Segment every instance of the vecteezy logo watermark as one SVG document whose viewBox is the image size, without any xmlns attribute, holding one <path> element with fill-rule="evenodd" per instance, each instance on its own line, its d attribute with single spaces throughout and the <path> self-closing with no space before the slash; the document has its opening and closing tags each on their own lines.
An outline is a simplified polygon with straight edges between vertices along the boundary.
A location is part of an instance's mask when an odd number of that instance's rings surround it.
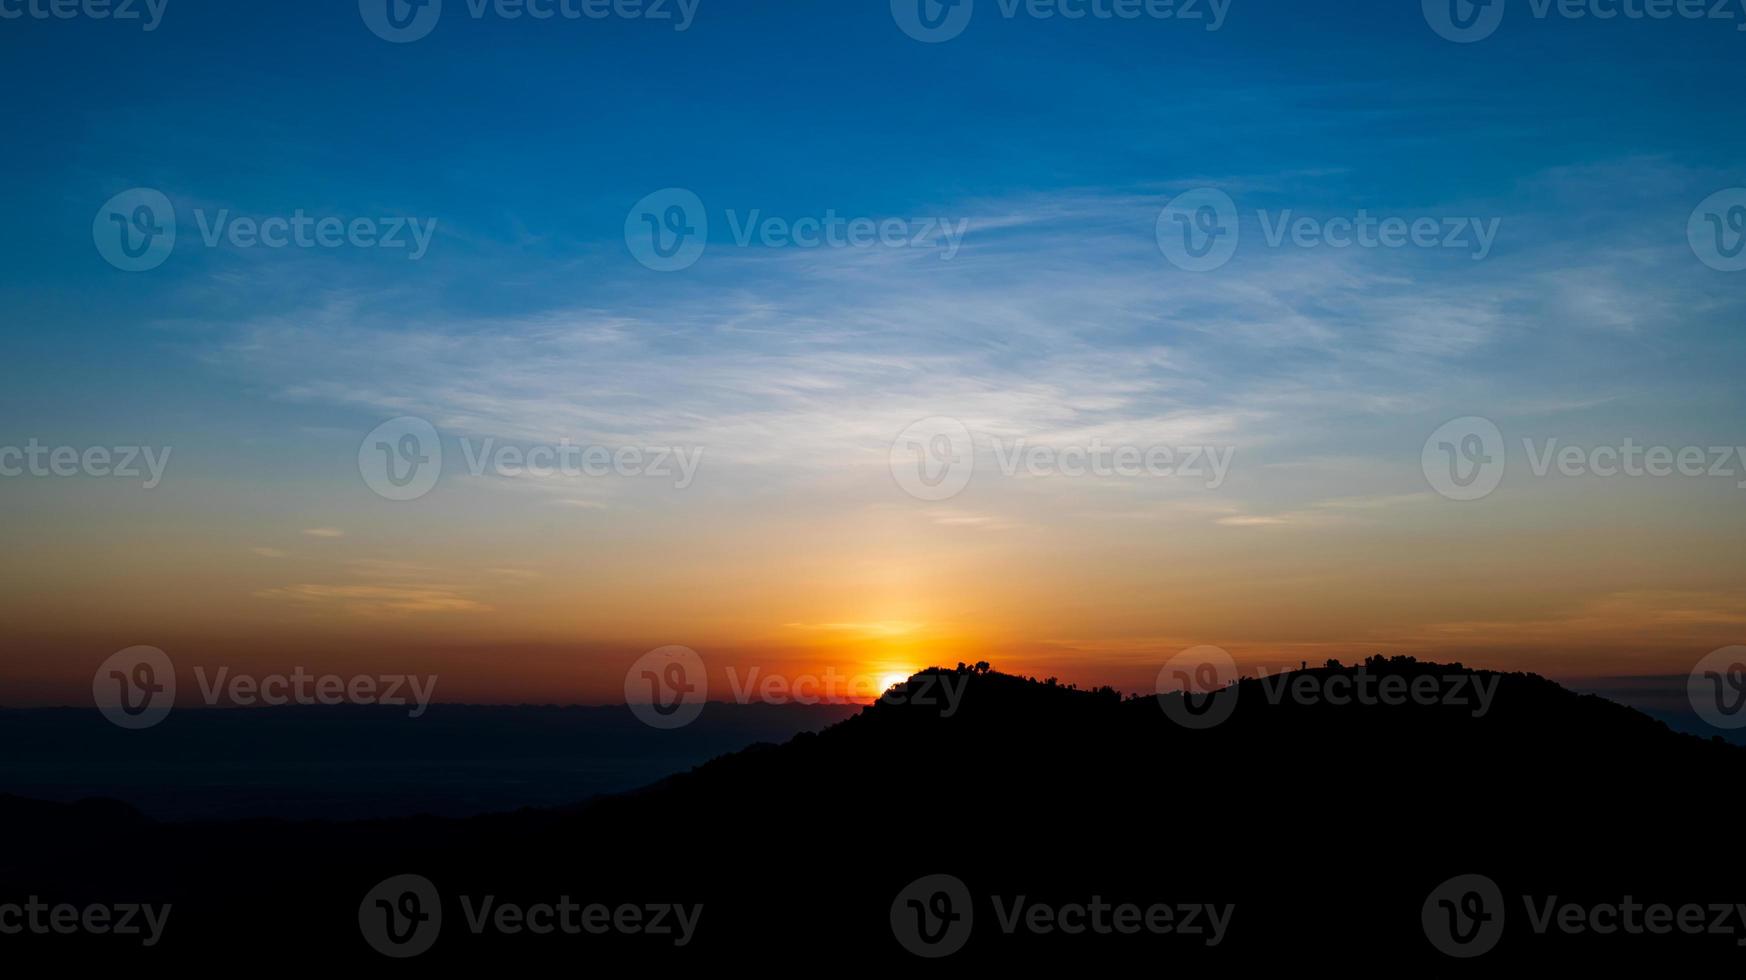
<svg viewBox="0 0 1746 980">
<path fill-rule="evenodd" d="M 724 214 L 735 246 L 743 248 L 856 249 L 885 248 L 937 251 L 943 261 L 957 256 L 969 229 L 969 219 L 844 217 L 831 208 L 823 216 L 794 218 L 767 216 L 758 208 L 744 213 L 732 208 Z M 626 244 L 634 259 L 658 273 L 680 271 L 694 265 L 706 251 L 710 218 L 702 201 L 692 190 L 670 187 L 646 196 L 628 211 L 624 227 Z"/>
<path fill-rule="evenodd" d="M 1527 0 L 1531 16 L 1539 22 L 1554 18 L 1573 21 L 1588 19 L 1606 21 L 1621 19 L 1629 21 L 1712 20 L 1733 23 L 1741 20 L 1739 0 Z M 1503 23 L 1506 0 L 1422 0 L 1426 21 L 1438 35 L 1457 43 L 1472 43 L 1491 37 Z M 1736 23 L 1735 31 L 1746 31 L 1746 23 Z"/>
<path fill-rule="evenodd" d="M 161 484 L 173 447 L 119 446 L 113 447 L 95 446 L 82 448 L 69 446 L 46 446 L 33 438 L 23 446 L 0 446 L 0 477 L 68 478 L 82 476 L 100 478 L 144 479 L 141 487 L 149 491 Z M 139 467 L 141 461 L 146 466 L 143 472 Z"/>
<path fill-rule="evenodd" d="M 700 715 L 708 698 L 708 673 L 701 656 L 695 651 L 683 646 L 671 645 L 652 650 L 638 658 L 626 672 L 624 686 L 626 703 L 637 718 L 652 727 L 665 730 L 677 729 L 689 724 Z"/>
<path fill-rule="evenodd" d="M 166 261 L 174 249 L 177 236 L 177 219 L 174 207 L 162 192 L 148 188 L 137 188 L 116 194 L 98 210 L 92 225 L 93 240 L 100 255 L 112 266 L 126 272 L 142 272 L 155 269 Z"/>
<path fill-rule="evenodd" d="M 1425 442 L 1421 456 L 1422 470 L 1431 487 L 1448 499 L 1466 501 L 1482 499 L 1496 490 L 1503 478 L 1507 462 L 1503 436 L 1496 424 L 1482 417 L 1463 417 L 1449 422 L 1438 428 Z"/>
<path fill-rule="evenodd" d="M 580 903 L 566 893 L 549 902 L 522 904 L 503 901 L 494 895 L 463 895 L 458 898 L 466 930 L 477 937 L 488 933 L 505 936 L 562 934 L 571 936 L 611 934 L 654 937 L 680 948 L 695 939 L 704 905 L 662 903 L 632 904 Z M 383 955 L 399 959 L 415 957 L 431 949 L 441 933 L 443 921 L 442 897 L 430 880 L 413 873 L 388 878 L 371 889 L 360 903 L 358 913 L 360 931 L 367 944 Z"/>
<path fill-rule="evenodd" d="M 366 26 L 379 37 L 392 43 L 409 43 L 426 37 L 434 30 L 442 14 L 443 0 L 359 0 L 360 13 Z"/>
<path fill-rule="evenodd" d="M 1277 212 L 1256 210 L 1266 247 L 1396 249 L 1404 248 L 1465 250 L 1474 262 L 1487 258 L 1494 249 L 1502 218 L 1456 217 L 1379 217 L 1360 207 L 1354 214 L 1323 217 L 1300 215 L 1290 209 Z M 1223 191 L 1203 187 L 1177 196 L 1160 212 L 1155 229 L 1158 245 L 1168 262 L 1188 272 L 1208 272 L 1222 267 L 1233 258 L 1241 241 L 1240 218 L 1235 202 Z"/>
<path fill-rule="evenodd" d="M 1155 231 L 1160 250 L 1171 263 L 1186 271 L 1197 272 L 1211 271 L 1225 265 L 1234 255 L 1240 239 L 1239 220 L 1235 203 L 1226 192 L 1210 188 L 1200 188 L 1183 193 L 1171 199 L 1159 215 Z"/>
<path fill-rule="evenodd" d="M 1240 689 L 1237 682 L 1241 676 L 1233 658 L 1223 648 L 1202 645 L 1185 650 L 1173 656 L 1159 671 L 1155 688 L 1160 705 L 1167 717 L 1182 727 L 1197 730 L 1212 728 L 1226 721 L 1234 711 Z"/>
<path fill-rule="evenodd" d="M 916 422 L 905 428 L 894 441 L 889 452 L 889 466 L 896 484 L 911 496 L 920 500 L 937 502 L 953 498 L 967 488 L 975 467 L 974 443 L 969 429 L 958 419 L 935 417 Z"/>
<path fill-rule="evenodd" d="M 974 904 L 967 886 L 955 876 L 936 874 L 917 879 L 897 894 L 890 908 L 890 923 L 895 939 L 908 951 L 923 958 L 941 958 L 957 952 L 969 941 L 974 921 Z"/>
<path fill-rule="evenodd" d="M 1422 0 L 1422 8 L 1426 21 L 1439 36 L 1456 43 L 1473 43 L 1491 36 L 1502 23 L 1505 11 L 1505 0 Z"/>
<path fill-rule="evenodd" d="M 1734 946 L 1746 948 L 1746 903 L 1686 903 L 1642 902 L 1627 894 L 1618 900 L 1592 903 L 1561 901 L 1558 895 L 1534 896 L 1521 895 L 1528 926 L 1535 935 L 1560 934 L 1602 937 L 1621 935 L 1637 937 L 1674 935 L 1735 937 Z M 1506 920 L 1504 894 L 1494 881 L 1482 875 L 1469 874 L 1450 879 L 1431 892 L 1422 909 L 1422 922 L 1427 936 L 1435 947 L 1454 958 L 1473 958 L 1493 950 L 1501 939 Z"/>
<path fill-rule="evenodd" d="M 34 19 L 39 20 L 71 20 L 75 19 L 110 20 L 121 22 L 140 22 L 142 31 L 153 32 L 162 21 L 169 0 L 0 0 L 0 20 Z"/>
<path fill-rule="evenodd" d="M 940 43 L 954 39 L 966 29 L 974 13 L 975 0 L 890 0 L 892 16 L 899 28 L 910 37 L 924 43 Z"/>
<path fill-rule="evenodd" d="M 161 905 L 130 903 L 77 905 L 48 903 L 33 894 L 24 903 L 0 903 L 0 935 L 17 935 L 27 933 L 43 936 L 98 935 L 103 936 L 139 936 L 142 947 L 153 947 L 161 940 L 173 906 L 167 903 Z"/>
<path fill-rule="evenodd" d="M 1692 669 L 1688 681 L 1688 696 L 1693 708 L 1702 719 L 1715 728 L 1729 730 L 1746 727 L 1746 646 L 1723 647 L 1708 654 Z"/>
<path fill-rule="evenodd" d="M 689 268 L 701 258 L 707 246 L 709 222 L 708 213 L 698 195 L 685 188 L 667 188 L 647 195 L 633 206 L 627 214 L 624 229 L 625 241 L 633 257 L 646 267 L 658 272 L 674 272 Z"/>
<path fill-rule="evenodd" d="M 167 654 L 158 648 L 143 645 L 126 648 L 111 655 L 94 672 L 92 684 L 93 702 L 104 717 L 122 729 L 136 730 L 149 728 L 164 720 L 175 703 L 177 685 L 174 667 Z"/>
<path fill-rule="evenodd" d="M 1095 894 L 1084 901 L 1060 903 L 1033 902 L 1027 895 L 1010 896 L 989 895 L 996 924 L 1001 934 L 1066 937 L 1152 934 L 1158 936 L 1192 937 L 1210 948 L 1219 946 L 1227 936 L 1236 906 L 1204 903 L 1112 903 Z M 973 897 L 967 886 L 954 876 L 936 873 L 916 880 L 899 892 L 888 913 L 894 937 L 903 948 L 922 958 L 943 958 L 961 950 L 971 937 L 975 919 Z"/>
<path fill-rule="evenodd" d="M 543 22 L 557 20 L 568 21 L 617 19 L 672 23 L 675 32 L 684 32 L 693 24 L 701 0 L 465 0 L 467 15 L 476 22 L 490 17 L 510 21 L 525 19 Z M 393 43 L 409 43 L 426 37 L 434 30 L 442 15 L 444 0 L 359 0 L 360 12 L 365 23 L 377 36 Z"/>
<path fill-rule="evenodd" d="M 1706 266 L 1721 272 L 1738 272 L 1746 269 L 1746 188 L 1732 188 L 1716 192 L 1699 204 L 1690 217 L 1687 228 L 1688 241 L 1694 253 Z"/>
<path fill-rule="evenodd" d="M 1010 438 L 987 437 L 997 469 L 1005 477 L 1177 478 L 1203 480 L 1210 491 L 1221 487 L 1228 475 L 1237 449 L 1231 446 L 1173 446 L 1106 443 L 1100 436 L 1083 444 L 1055 445 L 1033 443 L 1025 437 Z M 888 453 L 888 463 L 896 484 L 912 497 L 932 503 L 949 499 L 965 490 L 976 468 L 975 438 L 963 421 L 947 417 L 934 417 L 913 423 L 898 434 Z"/>
<path fill-rule="evenodd" d="M 437 430 L 426 420 L 408 416 L 389 420 L 376 427 L 363 439 L 358 452 L 359 472 L 367 486 L 378 495 L 391 501 L 404 502 L 422 498 L 434 488 L 442 472 L 443 450 Z"/>
<path fill-rule="evenodd" d="M 1131 21 L 1143 19 L 1205 22 L 1205 31 L 1217 31 L 1222 27 L 1233 0 L 994 0 L 1000 16 L 1009 21 L 1021 17 L 1038 20 L 1069 20 Z M 925 43 L 940 43 L 957 37 L 966 29 L 974 12 L 974 0 L 891 0 L 893 20 L 906 35 Z"/>
<path fill-rule="evenodd" d="M 1456 958 L 1469 958 L 1481 955 L 1493 949 L 1501 938 L 1505 923 L 1504 898 L 1496 883 L 1482 875 L 1470 874 L 1455 877 L 1441 884 L 1427 896 L 1421 910 L 1421 922 L 1428 939 L 1441 952 Z"/>
<path fill-rule="evenodd" d="M 415 957 L 429 950 L 440 934 L 442 925 L 442 908 L 439 894 L 431 880 L 419 875 L 405 874 L 388 878 L 371 889 L 358 905 L 358 920 L 361 934 L 368 945 L 382 955 L 398 959 Z"/>
</svg>

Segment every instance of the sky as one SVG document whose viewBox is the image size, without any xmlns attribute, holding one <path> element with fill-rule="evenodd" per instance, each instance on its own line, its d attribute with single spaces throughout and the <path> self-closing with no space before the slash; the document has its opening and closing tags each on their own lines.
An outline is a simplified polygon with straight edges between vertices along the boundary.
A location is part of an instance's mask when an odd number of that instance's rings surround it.
<svg viewBox="0 0 1746 980">
<path fill-rule="evenodd" d="M 439 700 L 600 702 L 621 699 L 626 668 L 648 649 L 686 645 L 716 670 L 876 676 L 979 658 L 1014 672 L 1148 691 L 1172 654 L 1210 644 L 1255 669 L 1398 652 L 1572 678 L 1676 674 L 1746 634 L 1743 264 L 1733 248 L 1746 233 L 1745 4 L 1711 17 L 1574 17 L 1521 0 L 1458 42 L 1436 3 L 1161 3 L 868 0 L 531 5 L 554 16 L 459 0 L 389 21 L 378 0 L 265 4 L 169 0 L 132 20 L 51 14 L 46 0 L 1 0 L 0 208 L 14 233 L 0 239 L 0 548 L 0 703 L 53 705 L 87 698 L 96 665 L 125 646 L 162 647 L 179 667 L 440 674 Z M 75 474 L 24 463 L 31 446 L 80 452 Z M 110 474 L 91 448 L 139 450 L 138 477 Z M 1663 452 L 1661 474 L 1617 472 L 1630 446 Z M 538 450 L 578 465 L 529 472 Z"/>
</svg>

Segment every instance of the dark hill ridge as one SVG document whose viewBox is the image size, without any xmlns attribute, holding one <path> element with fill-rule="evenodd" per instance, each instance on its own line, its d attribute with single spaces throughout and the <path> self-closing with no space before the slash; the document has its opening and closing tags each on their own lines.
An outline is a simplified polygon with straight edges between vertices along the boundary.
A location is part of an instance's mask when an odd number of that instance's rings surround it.
<svg viewBox="0 0 1746 980">
<path fill-rule="evenodd" d="M 944 873 L 963 882 L 976 915 L 968 945 L 939 966 L 982 960 L 1081 965 L 1122 960 L 1208 965 L 1286 960 L 1339 967 L 1462 966 L 1432 948 L 1420 917 L 1431 892 L 1454 875 L 1485 874 L 1503 893 L 1508 925 L 1497 948 L 1468 967 L 1515 956 L 1556 961 L 1742 961 L 1741 935 L 1536 935 L 1526 911 L 1529 899 L 1720 904 L 1746 900 L 1734 862 L 1720 859 L 1738 819 L 1746 752 L 1677 732 L 1630 709 L 1538 678 L 1393 659 L 1242 681 L 1210 701 L 1231 698 L 1228 718 L 1203 730 L 1183 727 L 1157 698 L 1073 689 L 971 668 L 925 670 L 889 699 L 821 732 L 734 753 L 642 790 L 566 810 L 536 810 L 465 820 L 397 820 L 368 823 L 155 825 L 108 814 L 55 828 L 14 828 L 33 846 L 7 852 L 0 874 L 13 887 L 69 895 L 158 895 L 174 899 L 180 918 L 161 946 L 167 956 L 199 956 L 243 942 L 264 920 L 296 932 L 295 957 L 375 957 L 359 936 L 358 899 L 389 875 L 423 874 L 444 897 L 443 959 L 504 956 L 572 963 L 580 956 L 644 967 L 736 957 L 767 964 L 864 963 L 926 968 L 894 938 L 893 902 L 916 879 Z M 646 935 L 470 935 L 459 895 L 506 902 L 702 903 L 695 939 L 681 949 Z M 1230 918 L 1218 944 L 1182 934 L 1096 935 L 1012 932 L 1016 896 L 1028 903 L 1226 908 Z M 1331 701 L 1343 685 L 1390 678 L 1428 694 L 1396 703 Z"/>
<path fill-rule="evenodd" d="M 1202 731 L 1183 728 L 1150 696 L 1121 697 L 1111 690 L 1081 691 L 997 673 L 934 669 L 918 674 L 903 691 L 816 735 L 803 735 L 782 746 L 728 755 L 628 800 L 606 801 L 604 808 L 645 805 L 654 798 L 712 793 L 727 783 L 779 794 L 787 787 L 808 786 L 800 800 L 828 798 L 829 788 L 809 784 L 813 772 L 912 773 L 930 780 L 932 792 L 952 793 L 952 783 L 965 787 L 971 797 L 995 786 L 1020 791 L 1044 771 L 1079 782 L 1102 776 L 1097 792 L 1122 796 L 1148 793 L 1133 777 L 1146 772 L 1174 781 L 1223 785 L 1261 775 L 1296 782 L 1324 781 L 1344 770 L 1369 766 L 1402 797 L 1468 785 L 1577 784 L 1596 777 L 1638 785 L 1667 784 L 1668 776 L 1710 774 L 1746 764 L 1746 753 L 1716 741 L 1680 734 L 1634 710 L 1599 697 L 1574 694 L 1535 674 L 1493 672 L 1400 660 L 1245 679 L 1214 698 L 1235 700 L 1227 719 Z M 1434 703 L 1330 703 L 1332 677 L 1431 684 Z M 957 704 L 926 704 L 927 693 L 955 683 Z M 1312 699 L 1300 699 L 1292 693 L 1305 679 L 1314 682 Z M 1326 801 L 1328 815 L 1345 816 L 1336 801 Z"/>
</svg>

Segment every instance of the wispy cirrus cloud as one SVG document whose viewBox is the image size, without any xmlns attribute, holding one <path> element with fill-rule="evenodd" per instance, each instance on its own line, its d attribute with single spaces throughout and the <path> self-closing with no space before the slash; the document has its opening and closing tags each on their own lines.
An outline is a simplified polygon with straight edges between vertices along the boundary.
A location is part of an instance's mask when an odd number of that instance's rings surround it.
<svg viewBox="0 0 1746 980">
<path fill-rule="evenodd" d="M 418 414 L 451 434 L 533 441 L 706 447 L 711 478 L 817 482 L 821 474 L 878 470 L 895 435 L 917 419 L 949 415 L 983 438 L 1026 438 L 1034 443 L 1203 444 L 1239 446 L 1239 474 L 1224 493 L 1239 507 L 1215 519 L 1237 527 L 1330 522 L 1329 499 L 1385 497 L 1420 489 L 1413 438 L 1475 409 L 1499 416 L 1591 398 L 1598 381 L 1540 369 L 1556 360 L 1578 369 L 1600 364 L 1597 347 L 1665 326 L 1682 309 L 1709 302 L 1716 284 L 1648 214 L 1674 222 L 1682 191 L 1671 185 L 1613 220 L 1613 228 L 1576 237 L 1545 234 L 1541 214 L 1499 213 L 1508 254 L 1475 263 L 1466 254 L 1268 246 L 1253 215 L 1243 216 L 1245 243 L 1228 267 L 1196 275 L 1169 266 L 1152 238 L 1162 194 L 1076 191 L 966 204 L 971 233 L 957 258 L 895 249 L 739 249 L 717 243 L 694 271 L 660 280 L 661 289 L 606 306 L 570 306 L 511 316 L 421 315 L 414 323 L 359 292 L 328 295 L 320 307 L 249 320 L 209 357 L 272 386 L 288 401 L 350 407 L 366 415 Z M 1241 182 L 1240 207 L 1291 206 L 1319 177 L 1300 174 Z M 1243 466 L 1288 464 L 1337 454 L 1360 458 L 1363 464 L 1267 481 L 1242 478 Z M 611 507 L 615 488 L 557 480 L 537 489 L 576 509 Z M 1648 398 L 1663 382 L 1640 374 L 1604 386 L 1622 399 Z M 1484 214 L 1495 202 L 1429 202 L 1420 213 Z M 1631 297 L 1614 296 L 1621 262 L 1637 268 Z M 1637 167 L 1666 177 L 1654 162 L 1620 161 L 1605 181 Z"/>
</svg>

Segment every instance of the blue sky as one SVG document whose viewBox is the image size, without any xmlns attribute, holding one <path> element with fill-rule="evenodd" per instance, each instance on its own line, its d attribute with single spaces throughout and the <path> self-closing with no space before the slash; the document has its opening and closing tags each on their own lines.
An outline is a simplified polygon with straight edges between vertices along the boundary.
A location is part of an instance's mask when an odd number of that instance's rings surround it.
<svg viewBox="0 0 1746 980">
<path fill-rule="evenodd" d="M 1256 205 L 1435 213 L 1461 203 L 1509 214 L 1539 198 L 1531 183 L 1561 168 L 1642 165 L 1689 171 L 1690 190 L 1739 182 L 1739 33 L 1725 23 L 1513 21 L 1480 45 L 1453 45 L 1434 35 L 1414 4 L 1310 5 L 1237 1 L 1216 33 L 1181 22 L 1006 21 L 989 0 L 963 36 L 943 45 L 917 45 L 896 29 L 885 3 L 703 3 L 687 32 L 644 21 L 517 22 L 468 18 L 459 0 L 430 38 L 395 47 L 367 32 L 350 2 L 248 6 L 181 0 L 151 34 L 118 23 L 11 21 L 3 38 L 14 89 L 33 94 L 8 106 L 7 209 L 26 231 L 5 245 L 8 305 L 53 328 L 19 333 L 65 337 L 71 327 L 170 367 L 163 335 L 137 327 L 186 315 L 183 290 L 201 290 L 195 319 L 225 318 L 236 309 L 294 310 L 317 299 L 291 262 L 186 254 L 156 277 L 117 276 L 91 253 L 86 215 L 114 191 L 158 186 L 183 205 L 205 203 L 244 212 L 400 213 L 438 218 L 442 232 L 433 260 L 414 266 L 334 254 L 318 274 L 328 288 L 384 293 L 462 316 L 520 315 L 588 303 L 619 303 L 646 293 L 618 238 L 625 209 L 646 192 L 673 185 L 695 189 L 710 206 L 784 214 L 966 214 L 1065 195 L 1164 196 L 1183 185 L 1253 185 Z M 1581 208 L 1590 219 L 1630 219 L 1652 189 L 1626 185 Z M 1510 231 L 1590 246 L 1579 214 L 1556 214 Z"/>
<path fill-rule="evenodd" d="M 171 0 L 157 29 L 83 20 L 0 20 L 0 75 L 8 84 L 0 200 L 15 232 L 0 243 L 5 415 L 21 440 L 175 443 L 181 490 L 86 513 L 48 484 L 9 489 L 40 513 L 93 534 L 138 535 L 142 517 L 185 529 L 208 515 L 240 551 L 239 526 L 284 536 L 331 523 L 417 530 L 404 511 L 381 512 L 356 479 L 355 445 L 381 419 L 412 413 L 452 435 L 707 445 L 720 465 L 709 490 L 677 501 L 591 485 L 584 503 L 668 522 L 781 510 L 841 514 L 888 506 L 860 475 L 881 472 L 893 435 L 913 419 L 947 415 L 993 435 L 1237 444 L 1252 463 L 1212 500 L 1175 492 L 971 497 L 920 516 L 950 530 L 1129 520 L 1142 536 L 1159 515 L 1235 528 L 1323 527 L 1408 504 L 1386 527 L 1443 525 L 1457 518 L 1410 502 L 1427 492 L 1417 461 L 1426 435 L 1451 417 L 1486 415 L 1507 433 L 1588 443 L 1740 444 L 1743 280 L 1696 261 L 1685 228 L 1698 201 L 1746 182 L 1740 115 L 1746 11 L 1729 21 L 1539 20 L 1518 0 L 1495 35 L 1472 45 L 1439 38 L 1416 3 L 1312 4 L 1234 0 L 1224 23 L 1006 18 L 986 0 L 960 38 L 936 45 L 912 41 L 881 2 L 702 2 L 688 31 L 642 20 L 506 21 L 453 0 L 428 38 L 392 45 L 369 32 L 352 1 L 269 4 Z M 1636 522 L 1667 540 L 1738 538 L 1737 490 L 1560 487 L 1512 479 L 1518 496 L 1487 515 L 1488 533 L 1563 519 L 1605 527 L 1623 500 L 1656 494 Z M 1356 213 L 1496 221 L 1497 243 L 1482 262 L 1461 251 L 1267 248 L 1260 212 L 1326 218 Z M 428 256 L 379 249 L 203 248 L 193 214 L 314 215 L 435 220 Z M 966 227 L 962 251 L 738 247 L 731 226 L 755 209 L 761 216 L 943 219 Z M 159 189 L 176 205 L 180 238 L 168 262 L 147 273 L 118 272 L 92 246 L 92 216 L 111 196 L 137 186 Z M 1215 187 L 1237 202 L 1244 244 L 1221 270 L 1189 273 L 1163 260 L 1154 231 L 1160 209 L 1177 193 Z M 627 213 L 646 194 L 674 186 L 695 192 L 710 212 L 709 250 L 690 269 L 664 274 L 637 264 L 623 237 Z M 1736 601 L 1713 555 L 1700 575 L 1637 567 L 1548 602 L 1563 609 L 1666 588 L 1710 609 Z"/>
</svg>

